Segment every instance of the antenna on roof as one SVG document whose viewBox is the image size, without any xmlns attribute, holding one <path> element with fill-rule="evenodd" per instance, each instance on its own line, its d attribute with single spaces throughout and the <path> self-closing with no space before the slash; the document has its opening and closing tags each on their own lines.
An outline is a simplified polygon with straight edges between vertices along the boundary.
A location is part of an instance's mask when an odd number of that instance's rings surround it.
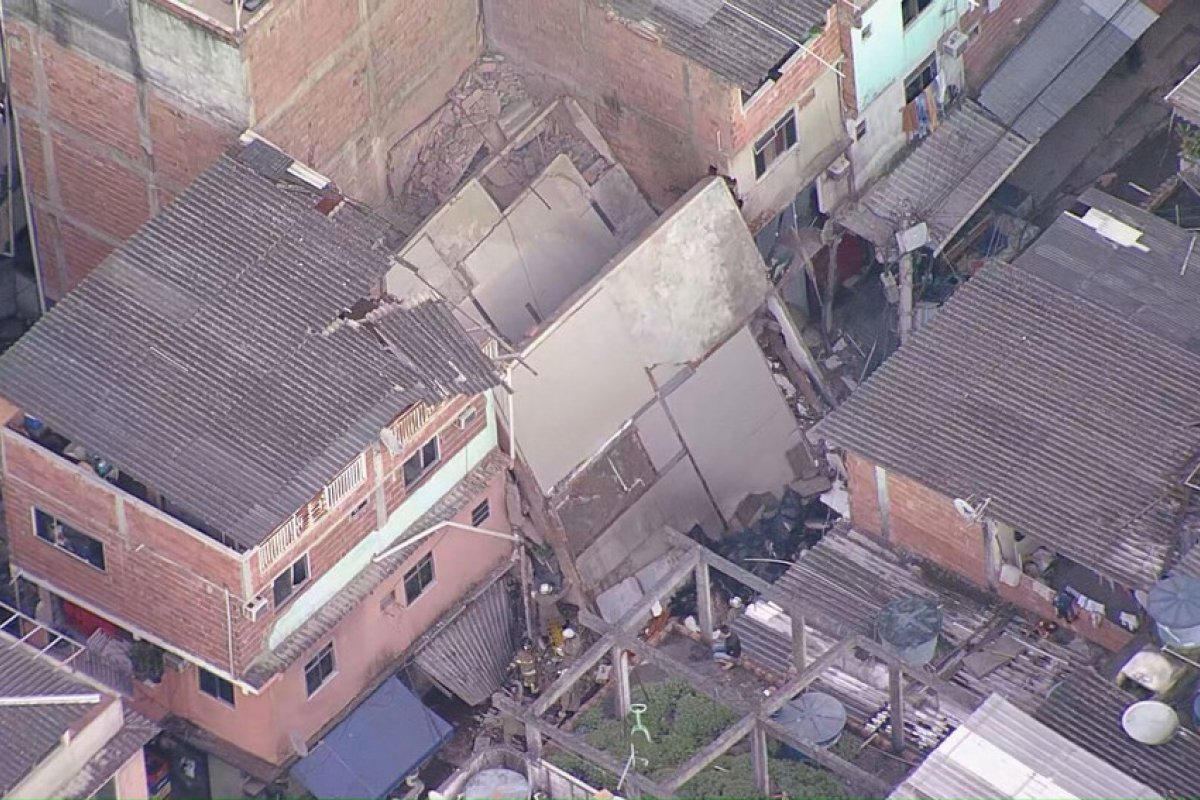
<svg viewBox="0 0 1200 800">
<path fill-rule="evenodd" d="M 1183 264 L 1179 273 L 1181 277 L 1186 273 L 1197 241 L 1197 234 L 1193 233 L 1190 240 Z"/>
</svg>

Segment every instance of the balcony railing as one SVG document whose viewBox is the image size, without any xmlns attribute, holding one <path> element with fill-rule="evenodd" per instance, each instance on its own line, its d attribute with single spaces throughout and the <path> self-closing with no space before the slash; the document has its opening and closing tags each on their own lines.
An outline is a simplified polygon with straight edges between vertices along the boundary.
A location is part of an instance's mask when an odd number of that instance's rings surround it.
<svg viewBox="0 0 1200 800">
<path fill-rule="evenodd" d="M 133 694 L 134 681 L 126 644 L 97 630 L 85 644 L 5 604 L 0 602 L 0 630 L 13 637 L 13 641 L 0 641 L 0 647 L 27 647 L 66 670 L 84 675 L 122 695 L 129 697 Z"/>
</svg>

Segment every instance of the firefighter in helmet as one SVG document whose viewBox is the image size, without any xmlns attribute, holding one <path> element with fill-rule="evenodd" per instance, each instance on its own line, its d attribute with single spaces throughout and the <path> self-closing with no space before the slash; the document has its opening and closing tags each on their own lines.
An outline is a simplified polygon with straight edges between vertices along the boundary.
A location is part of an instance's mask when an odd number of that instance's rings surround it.
<svg viewBox="0 0 1200 800">
<path fill-rule="evenodd" d="M 528 638 L 523 638 L 521 647 L 514 658 L 510 668 L 518 670 L 521 687 L 527 694 L 534 695 L 540 692 L 539 669 L 538 660 L 534 650 L 532 641 Z"/>
</svg>

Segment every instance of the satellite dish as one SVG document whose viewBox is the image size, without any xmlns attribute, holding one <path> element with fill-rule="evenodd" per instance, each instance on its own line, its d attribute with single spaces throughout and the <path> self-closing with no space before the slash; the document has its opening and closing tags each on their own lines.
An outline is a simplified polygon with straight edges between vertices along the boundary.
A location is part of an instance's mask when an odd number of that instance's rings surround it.
<svg viewBox="0 0 1200 800">
<path fill-rule="evenodd" d="M 954 506 L 960 515 L 969 520 L 973 520 L 978 511 L 970 501 L 962 498 L 955 498 L 953 501 Z"/>
<path fill-rule="evenodd" d="M 306 757 L 309 753 L 309 749 L 304 738 L 300 736 L 297 732 L 293 731 L 289 733 L 289 740 L 296 754 L 302 758 Z"/>
</svg>

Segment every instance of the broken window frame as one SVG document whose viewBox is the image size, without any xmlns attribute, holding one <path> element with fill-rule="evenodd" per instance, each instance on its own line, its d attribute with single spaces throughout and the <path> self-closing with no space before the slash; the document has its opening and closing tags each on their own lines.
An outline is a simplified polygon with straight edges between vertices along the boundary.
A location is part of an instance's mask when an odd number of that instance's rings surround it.
<svg viewBox="0 0 1200 800">
<path fill-rule="evenodd" d="M 433 553 L 429 552 L 411 569 L 406 572 L 403 579 L 403 583 L 406 605 L 410 606 L 417 600 L 426 593 L 429 588 L 436 583 L 436 575 L 433 558 Z"/>
<path fill-rule="evenodd" d="M 427 441 L 402 464 L 402 473 L 406 487 L 412 487 L 427 475 L 433 467 L 440 463 L 441 457 L 440 437 L 435 435 Z"/>
<path fill-rule="evenodd" d="M 304 553 L 276 576 L 272 583 L 272 592 L 275 609 L 280 608 L 296 596 L 298 590 L 308 583 L 311 578 L 311 574 L 308 553 Z"/>
<path fill-rule="evenodd" d="M 795 108 L 788 110 L 765 134 L 757 139 L 754 145 L 754 167 L 756 179 L 761 179 L 769 170 L 773 164 L 777 162 L 798 144 L 798 133 Z"/>
<path fill-rule="evenodd" d="M 32 510 L 34 530 L 37 537 L 102 572 L 106 572 L 106 562 L 103 542 L 98 539 L 83 532 L 53 515 L 34 506 Z"/>
</svg>

